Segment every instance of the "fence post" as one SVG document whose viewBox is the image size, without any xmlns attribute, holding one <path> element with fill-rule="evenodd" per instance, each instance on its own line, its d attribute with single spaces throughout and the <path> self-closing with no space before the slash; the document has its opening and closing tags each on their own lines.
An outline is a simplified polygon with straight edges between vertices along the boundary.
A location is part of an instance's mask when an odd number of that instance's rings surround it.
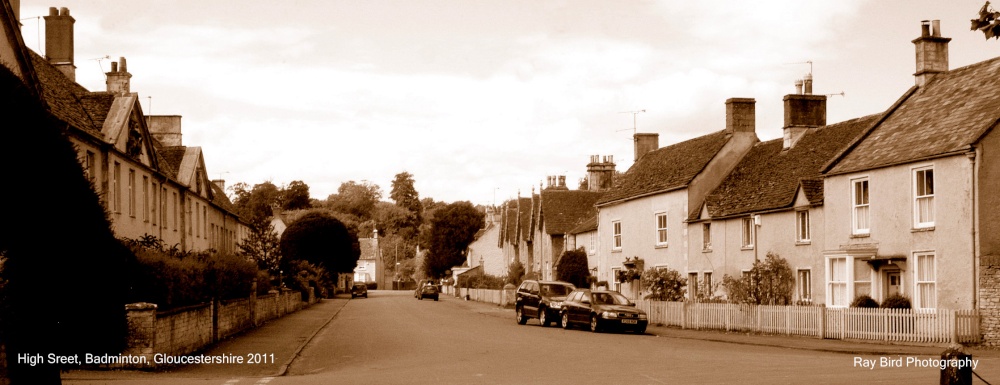
<svg viewBox="0 0 1000 385">
<path fill-rule="evenodd" d="M 687 329 L 688 307 L 688 305 L 686 301 L 682 303 L 682 310 L 681 314 L 682 316 L 681 325 L 682 329 Z"/>
<path fill-rule="evenodd" d="M 951 320 L 950 325 L 952 329 L 951 332 L 951 344 L 958 344 L 958 323 L 957 310 L 951 310 L 950 314 L 951 316 Z"/>
<path fill-rule="evenodd" d="M 825 339 L 826 319 L 826 305 L 819 307 L 819 319 L 818 326 L 819 324 L 818 339 Z"/>
</svg>

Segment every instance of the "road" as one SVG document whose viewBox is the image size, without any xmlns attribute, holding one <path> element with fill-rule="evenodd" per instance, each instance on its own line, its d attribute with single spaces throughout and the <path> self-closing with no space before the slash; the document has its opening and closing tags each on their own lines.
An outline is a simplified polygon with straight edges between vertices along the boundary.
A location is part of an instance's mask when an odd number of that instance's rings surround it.
<svg viewBox="0 0 1000 385">
<path fill-rule="evenodd" d="M 440 301 L 414 299 L 410 292 L 371 291 L 370 298 L 351 299 L 327 326 L 323 328 L 292 363 L 285 376 L 274 377 L 254 375 L 198 372 L 196 368 L 165 373 L 145 374 L 115 381 L 81 380 L 66 383 L 91 384 L 105 383 L 122 384 L 210 384 L 219 385 L 264 384 L 512 384 L 534 383 L 565 384 L 766 383 L 893 383 L 930 384 L 939 382 L 938 368 L 864 368 L 855 364 L 856 355 L 807 350 L 737 344 L 660 336 L 654 327 L 645 335 L 602 333 L 540 326 L 535 319 L 524 325 L 516 325 L 512 310 L 442 296 Z M 1000 376 L 1000 358 L 983 358 L 977 371 L 993 382 Z"/>
</svg>

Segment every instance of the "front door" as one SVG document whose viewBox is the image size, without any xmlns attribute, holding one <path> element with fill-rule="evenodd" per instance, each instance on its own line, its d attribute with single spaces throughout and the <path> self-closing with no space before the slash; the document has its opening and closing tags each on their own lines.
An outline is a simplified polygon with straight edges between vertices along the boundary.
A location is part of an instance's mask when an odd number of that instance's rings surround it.
<svg viewBox="0 0 1000 385">
<path fill-rule="evenodd" d="M 883 300 L 887 298 L 894 295 L 900 294 L 901 279 L 900 270 L 891 270 L 885 272 L 884 288 L 883 295 L 884 293 Z"/>
</svg>

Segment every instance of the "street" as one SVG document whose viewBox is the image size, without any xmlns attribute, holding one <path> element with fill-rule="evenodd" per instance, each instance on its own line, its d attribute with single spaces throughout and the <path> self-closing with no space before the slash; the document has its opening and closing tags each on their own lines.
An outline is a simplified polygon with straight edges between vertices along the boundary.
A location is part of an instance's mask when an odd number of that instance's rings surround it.
<svg viewBox="0 0 1000 385">
<path fill-rule="evenodd" d="M 162 384 L 169 383 L 235 385 L 240 384 L 438 384 L 603 383 L 653 384 L 672 383 L 903 383 L 922 384 L 939 383 L 939 369 L 931 367 L 879 367 L 881 357 L 778 347 L 749 345 L 662 336 L 667 329 L 653 327 L 644 335 L 591 332 L 579 329 L 567 330 L 552 326 L 544 329 L 535 319 L 522 326 L 515 323 L 512 310 L 442 295 L 440 301 L 414 299 L 411 292 L 371 291 L 369 297 L 346 301 L 333 319 L 302 349 L 283 376 L 263 374 L 241 366 L 181 367 L 162 373 L 91 372 L 86 376 L 69 376 L 68 384 Z M 1000 358 L 980 356 L 976 372 L 992 382 L 1000 377 Z M 266 345 L 259 352 L 268 354 Z"/>
</svg>

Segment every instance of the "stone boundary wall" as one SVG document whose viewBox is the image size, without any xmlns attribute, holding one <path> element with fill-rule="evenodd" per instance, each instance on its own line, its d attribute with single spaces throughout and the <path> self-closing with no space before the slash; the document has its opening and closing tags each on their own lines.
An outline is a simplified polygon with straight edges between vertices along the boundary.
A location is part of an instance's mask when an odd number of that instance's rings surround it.
<svg viewBox="0 0 1000 385">
<path fill-rule="evenodd" d="M 125 362 L 99 365 L 100 368 L 129 369 L 145 369 L 157 367 L 153 357 L 159 353 L 172 356 L 190 354 L 203 350 L 216 342 L 316 303 L 318 299 L 311 292 L 306 296 L 297 291 L 286 291 L 258 297 L 254 295 L 248 298 L 190 306 L 165 312 L 157 312 L 157 305 L 149 303 L 137 303 L 126 305 L 128 332 L 127 347 L 121 356 L 126 358 Z"/>
<path fill-rule="evenodd" d="M 982 345 L 989 346 L 1000 346 L 1000 256 L 981 256 L 980 261 L 979 278 L 980 282 L 979 291 L 979 309 L 981 317 L 981 323 L 980 328 L 982 335 Z"/>
</svg>

